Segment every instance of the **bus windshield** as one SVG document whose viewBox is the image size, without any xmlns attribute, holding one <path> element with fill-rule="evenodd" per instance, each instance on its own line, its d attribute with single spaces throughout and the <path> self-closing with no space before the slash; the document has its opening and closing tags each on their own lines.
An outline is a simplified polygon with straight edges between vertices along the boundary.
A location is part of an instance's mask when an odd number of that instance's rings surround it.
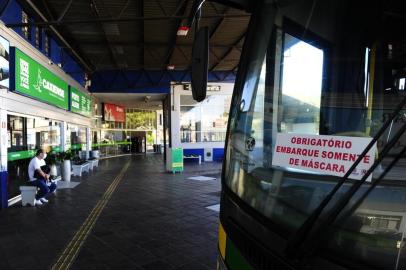
<svg viewBox="0 0 406 270">
<path fill-rule="evenodd" d="M 290 237 L 306 220 L 349 168 L 391 115 L 394 109 L 405 96 L 406 68 L 406 28 L 405 11 L 401 15 L 395 12 L 401 10 L 401 1 L 344 1 L 338 0 L 320 1 L 302 0 L 278 9 L 272 27 L 262 26 L 251 42 L 257 44 L 265 43 L 264 48 L 248 61 L 247 73 L 238 71 L 244 82 L 236 86 L 230 114 L 224 177 L 225 186 L 240 198 L 242 202 L 273 223 L 286 238 Z M 336 219 L 328 242 L 323 244 L 323 248 L 345 257 L 384 269 L 406 269 L 406 253 L 403 248 L 406 228 L 406 158 L 402 157 L 377 186 L 356 209 L 351 215 Z M 332 200 L 336 202 L 354 181 L 359 181 L 406 122 L 406 110 L 401 110 L 379 138 L 376 144 L 360 163 Z M 391 161 L 406 147 L 406 135 L 402 135 L 351 201 L 356 201 L 380 175 Z M 268 29 L 269 35 L 262 30 Z"/>
</svg>

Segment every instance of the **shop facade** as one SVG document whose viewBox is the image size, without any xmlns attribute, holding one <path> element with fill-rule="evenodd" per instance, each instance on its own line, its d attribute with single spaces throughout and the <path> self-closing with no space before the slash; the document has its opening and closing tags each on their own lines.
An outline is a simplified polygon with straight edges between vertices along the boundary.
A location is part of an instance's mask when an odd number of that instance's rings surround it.
<svg viewBox="0 0 406 270">
<path fill-rule="evenodd" d="M 30 159 L 34 156 L 37 149 L 43 149 L 48 152 L 57 152 L 69 150 L 83 150 L 88 153 L 91 149 L 91 141 L 90 132 L 93 103 L 92 97 L 81 85 L 51 61 L 22 37 L 13 31 L 0 24 L 0 39 L 2 55 L 0 62 L 2 72 L 0 90 L 0 110 L 1 134 L 0 138 L 1 160 L 1 208 L 7 207 L 9 201 L 19 195 L 19 186 L 25 184 L 28 179 L 27 170 Z"/>
<path fill-rule="evenodd" d="M 171 102 L 172 106 L 170 127 L 171 133 L 171 147 L 175 148 L 179 147 L 183 148 L 184 156 L 200 155 L 203 161 L 222 161 L 224 154 L 224 149 L 229 111 L 231 103 L 231 98 L 234 84 L 230 83 L 208 83 L 207 90 L 207 98 L 201 102 L 197 102 L 193 99 L 190 84 L 173 84 L 171 87 Z"/>
<path fill-rule="evenodd" d="M 161 152 L 153 148 L 159 145 L 163 145 L 164 141 L 163 134 L 163 110 L 152 110 L 133 108 L 129 108 L 115 104 L 105 103 L 98 103 L 95 107 L 103 109 L 98 110 L 96 114 L 100 120 L 98 125 L 93 125 L 92 132 L 92 148 L 99 150 L 101 157 L 104 157 L 134 153 Z"/>
</svg>

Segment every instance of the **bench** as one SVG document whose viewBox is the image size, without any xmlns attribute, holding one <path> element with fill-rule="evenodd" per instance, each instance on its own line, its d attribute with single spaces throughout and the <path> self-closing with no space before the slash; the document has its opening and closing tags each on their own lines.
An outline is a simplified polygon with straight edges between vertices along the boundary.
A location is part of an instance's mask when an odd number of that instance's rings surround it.
<svg viewBox="0 0 406 270">
<path fill-rule="evenodd" d="M 32 185 L 28 186 L 20 186 L 19 188 L 21 192 L 21 196 L 22 206 L 28 206 L 26 205 L 35 206 L 35 198 L 37 191 L 37 187 L 35 186 L 30 186 Z M 61 176 L 57 176 L 56 178 L 51 181 L 58 183 L 57 182 L 61 180 Z"/>
<path fill-rule="evenodd" d="M 72 168 L 73 172 L 71 173 L 75 176 L 79 176 L 80 177 L 82 176 L 82 172 L 89 172 L 90 168 L 90 163 L 88 162 L 86 162 L 82 164 L 72 164 Z"/>
<path fill-rule="evenodd" d="M 187 159 L 198 159 L 199 165 L 201 164 L 201 156 L 199 155 L 195 156 L 185 156 L 182 158 Z"/>
<path fill-rule="evenodd" d="M 92 170 L 96 167 L 98 167 L 99 160 L 97 159 L 90 159 L 92 160 L 88 160 L 88 161 L 90 165 L 90 170 Z"/>
</svg>

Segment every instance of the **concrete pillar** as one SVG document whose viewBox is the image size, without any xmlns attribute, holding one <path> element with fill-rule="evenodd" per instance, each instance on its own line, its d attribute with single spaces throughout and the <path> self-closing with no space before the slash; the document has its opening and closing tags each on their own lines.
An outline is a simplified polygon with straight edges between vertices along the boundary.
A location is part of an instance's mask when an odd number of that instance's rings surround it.
<svg viewBox="0 0 406 270">
<path fill-rule="evenodd" d="M 62 122 L 60 127 L 61 129 L 60 134 L 61 132 L 61 151 L 66 151 L 66 122 Z"/>
<path fill-rule="evenodd" d="M 91 132 L 90 127 L 86 127 L 86 160 L 90 158 L 91 144 L 92 143 L 91 138 Z"/>
<path fill-rule="evenodd" d="M 7 134 L 7 114 L 6 110 L 2 109 L 0 109 L 0 208 L 6 208 L 8 205 L 7 179 L 8 172 L 7 171 L 7 139 L 8 141 Z"/>
</svg>

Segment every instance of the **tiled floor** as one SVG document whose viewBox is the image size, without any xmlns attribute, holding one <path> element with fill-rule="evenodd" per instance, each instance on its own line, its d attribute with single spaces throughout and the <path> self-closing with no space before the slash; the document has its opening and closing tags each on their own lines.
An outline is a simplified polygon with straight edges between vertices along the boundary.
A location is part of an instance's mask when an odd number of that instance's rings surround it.
<svg viewBox="0 0 406 270">
<path fill-rule="evenodd" d="M 0 269 L 49 269 L 55 262 L 61 253 L 127 161 L 131 159 L 131 165 L 98 219 L 95 226 L 84 243 L 70 269 L 163 269 L 215 269 L 217 252 L 217 238 L 218 212 L 205 208 L 219 202 L 220 178 L 221 165 L 217 163 L 208 163 L 200 165 L 186 165 L 185 172 L 179 174 L 165 173 L 161 157 L 157 155 L 142 156 L 123 157 L 101 161 L 98 170 L 82 177 L 71 179 L 82 183 L 73 189 L 58 190 L 56 196 L 50 198 L 50 204 L 34 208 L 23 208 L 18 204 L 0 212 Z M 213 181 L 194 181 L 186 179 L 192 176 L 203 176 L 218 177 Z"/>
</svg>

